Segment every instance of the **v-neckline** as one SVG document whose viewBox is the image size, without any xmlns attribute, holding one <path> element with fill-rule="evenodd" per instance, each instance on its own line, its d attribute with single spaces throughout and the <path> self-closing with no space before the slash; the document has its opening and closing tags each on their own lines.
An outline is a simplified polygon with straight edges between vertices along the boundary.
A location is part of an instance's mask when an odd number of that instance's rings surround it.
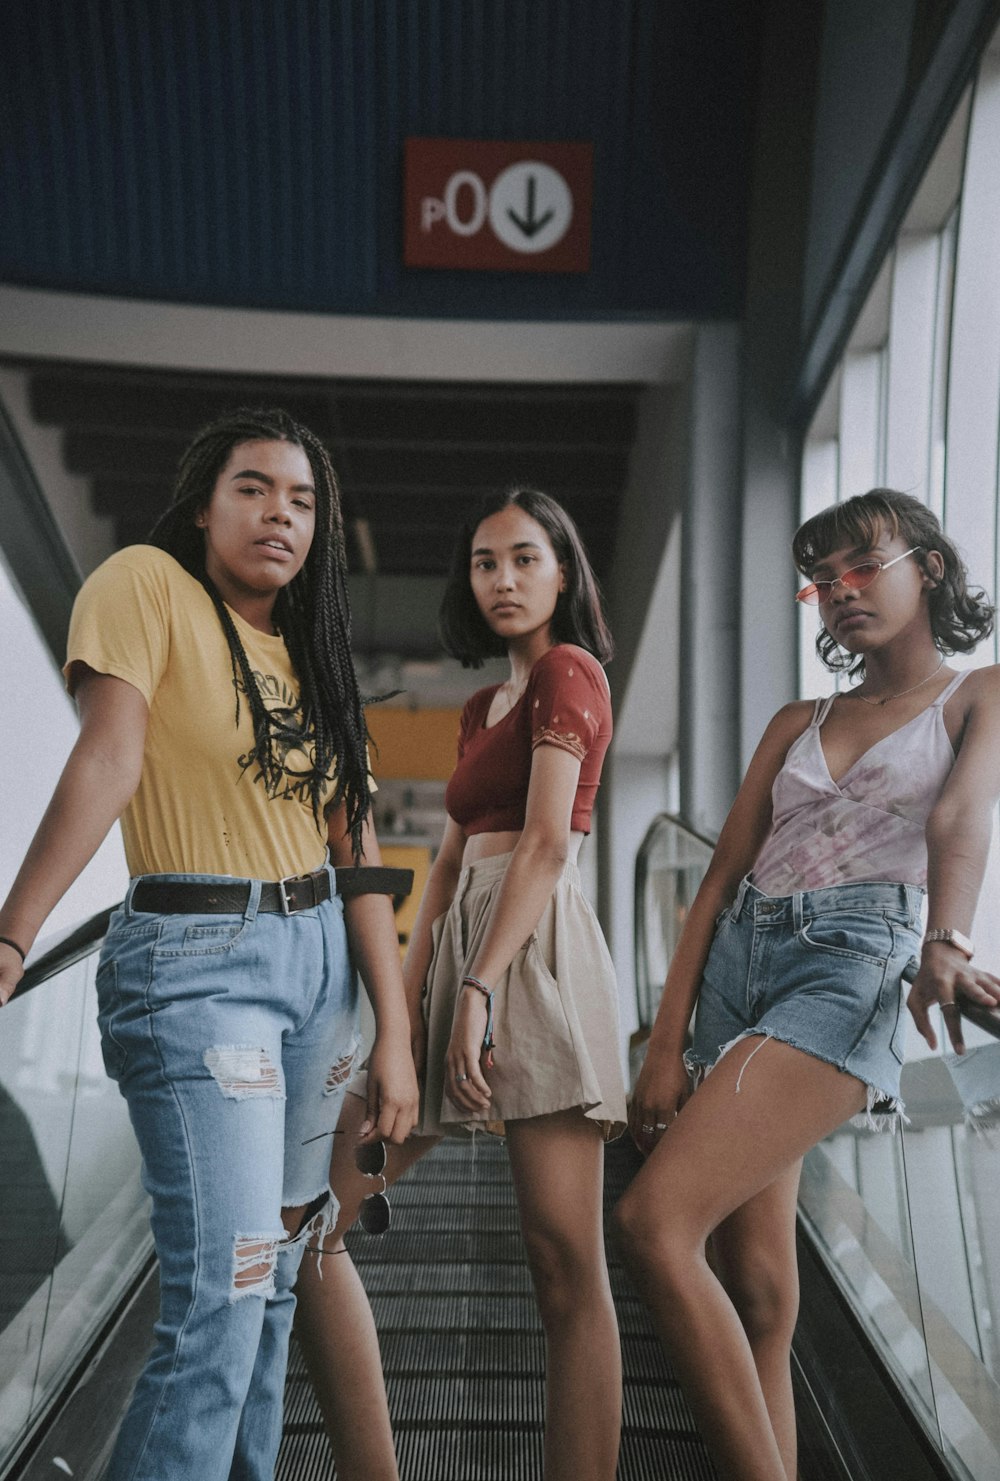
<svg viewBox="0 0 1000 1481">
<path fill-rule="evenodd" d="M 503 723 L 521 704 L 525 696 L 527 685 L 510 707 L 500 718 L 491 725 L 486 724 L 493 699 L 504 685 L 498 684 L 493 690 L 486 705 L 483 720 L 479 728 L 485 733 L 490 733 Z"/>
<path fill-rule="evenodd" d="M 819 751 L 830 782 L 838 791 L 842 791 L 842 785 L 855 769 L 876 749 L 886 741 L 898 734 L 923 717 L 932 709 L 942 705 L 943 697 L 949 694 L 955 679 L 964 676 L 955 674 L 939 695 L 914 716 L 871 744 L 837 779 L 833 778 L 822 740 L 822 722 L 814 726 L 816 734 Z"/>
</svg>

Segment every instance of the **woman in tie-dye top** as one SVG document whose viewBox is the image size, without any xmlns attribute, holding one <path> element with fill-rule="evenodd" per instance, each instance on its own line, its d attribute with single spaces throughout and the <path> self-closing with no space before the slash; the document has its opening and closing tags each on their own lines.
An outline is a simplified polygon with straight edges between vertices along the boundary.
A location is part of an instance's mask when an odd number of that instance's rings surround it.
<svg viewBox="0 0 1000 1481">
<path fill-rule="evenodd" d="M 993 610 L 982 593 L 968 590 L 962 558 L 927 508 L 904 494 L 878 489 L 822 512 L 797 531 L 792 552 L 809 583 L 797 597 L 820 608 L 819 654 L 827 666 L 859 681 L 826 700 L 788 704 L 772 720 L 752 760 L 678 944 L 630 1112 L 631 1133 L 649 1160 L 618 1207 L 617 1220 L 627 1253 L 723 1479 L 794 1481 L 797 1466 L 789 1349 L 797 1310 L 795 1213 L 802 1156 L 851 1115 L 878 1129 L 899 1119 L 904 977 L 915 977 L 908 1004 L 918 1030 L 935 1046 L 928 1008 L 938 1003 L 954 1049 L 963 1050 L 956 993 L 992 1008 L 1000 1004 L 1000 980 L 972 965 L 971 931 L 1000 783 L 1000 667 L 955 673 L 946 656 L 969 651 L 993 628 Z M 696 1006 L 693 1044 L 684 1055 L 685 1032 Z"/>
</svg>

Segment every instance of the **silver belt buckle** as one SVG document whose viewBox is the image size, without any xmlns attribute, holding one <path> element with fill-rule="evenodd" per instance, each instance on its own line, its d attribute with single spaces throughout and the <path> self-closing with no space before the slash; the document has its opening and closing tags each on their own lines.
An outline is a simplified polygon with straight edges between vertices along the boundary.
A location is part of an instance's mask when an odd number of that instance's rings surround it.
<svg viewBox="0 0 1000 1481">
<path fill-rule="evenodd" d="M 285 885 L 290 881 L 294 881 L 297 876 L 287 876 L 277 881 L 277 885 L 282 914 L 288 917 L 292 912 L 292 904 Z"/>
</svg>

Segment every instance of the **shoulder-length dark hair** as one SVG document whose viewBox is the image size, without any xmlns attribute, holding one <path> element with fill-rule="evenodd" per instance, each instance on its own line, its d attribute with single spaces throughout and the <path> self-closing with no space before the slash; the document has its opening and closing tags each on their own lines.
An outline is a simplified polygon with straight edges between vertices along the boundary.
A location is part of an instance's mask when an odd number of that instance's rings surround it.
<svg viewBox="0 0 1000 1481">
<path fill-rule="evenodd" d="M 506 655 L 507 643 L 488 626 L 475 601 L 470 578 L 472 539 L 481 521 L 515 504 L 544 528 L 565 574 L 566 590 L 559 595 L 552 621 L 552 636 L 557 643 L 573 643 L 592 653 L 603 665 L 609 662 L 615 651 L 604 613 L 600 591 L 576 526 L 567 512 L 552 497 L 531 488 L 517 486 L 486 497 L 463 527 L 453 551 L 448 579 L 439 614 L 439 631 L 445 650 L 465 667 L 480 668 L 487 658 Z"/>
<path fill-rule="evenodd" d="M 238 724 L 241 688 L 250 707 L 255 739 L 253 757 L 269 788 L 278 786 L 282 772 L 271 721 L 239 635 L 222 598 L 205 572 L 205 536 L 195 524 L 195 515 L 208 505 L 218 478 L 235 446 L 252 441 L 286 441 L 302 449 L 310 463 L 316 494 L 314 537 L 301 571 L 277 594 L 273 614 L 300 683 L 302 726 L 314 759 L 309 784 L 314 814 L 319 824 L 322 799 L 331 772 L 336 772 L 331 806 L 344 803 L 355 856 L 360 853 L 362 827 L 370 807 L 364 714 L 351 652 L 345 544 L 338 481 L 325 448 L 316 436 L 281 410 L 240 408 L 200 430 L 180 460 L 171 505 L 152 528 L 147 542 L 168 552 L 205 586 L 218 614 L 231 655 Z"/>
<path fill-rule="evenodd" d="M 863 549 L 875 546 L 884 530 L 890 537 L 901 536 L 907 545 L 917 546 L 914 557 L 927 572 L 927 555 L 932 549 L 941 553 L 945 572 L 929 591 L 929 617 L 934 644 L 943 655 L 970 651 L 993 630 L 995 610 L 982 589 L 967 586 L 967 568 L 956 546 L 944 532 L 937 518 L 925 504 L 905 493 L 885 488 L 876 488 L 825 509 L 804 523 L 793 537 L 792 552 L 797 568 L 810 578 L 815 567 L 834 550 L 847 546 Z M 861 676 L 865 670 L 864 658 L 842 651 L 828 630 L 822 626 L 816 640 L 817 653 L 828 670 Z"/>
</svg>

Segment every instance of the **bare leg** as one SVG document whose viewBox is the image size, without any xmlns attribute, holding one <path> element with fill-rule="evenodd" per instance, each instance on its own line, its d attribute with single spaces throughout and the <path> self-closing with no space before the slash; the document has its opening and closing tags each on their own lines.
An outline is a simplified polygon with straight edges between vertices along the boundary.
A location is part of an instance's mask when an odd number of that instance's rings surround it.
<svg viewBox="0 0 1000 1481">
<path fill-rule="evenodd" d="M 797 1438 L 790 1361 L 799 1296 L 795 1233 L 795 1217 L 801 1165 L 800 1159 L 768 1187 L 730 1215 L 711 1236 L 715 1269 L 737 1312 L 749 1343 L 765 1403 L 787 1476 L 794 1479 L 797 1473 Z"/>
<path fill-rule="evenodd" d="M 577 1110 L 507 1124 L 508 1145 L 523 1234 L 546 1337 L 547 1367 L 544 1481 L 612 1481 L 616 1470 L 621 1419 L 621 1364 L 619 1336 L 604 1253 L 602 1205 L 603 1147 L 597 1128 Z"/>
<path fill-rule="evenodd" d="M 791 1179 L 804 1153 L 865 1104 L 865 1090 L 858 1080 L 786 1044 L 752 1037 L 733 1047 L 686 1105 L 618 1205 L 616 1223 L 629 1264 L 679 1376 L 722 1481 L 795 1481 L 784 1460 L 788 1450 L 786 1406 L 773 1375 L 775 1341 L 763 1343 L 767 1386 L 777 1409 L 777 1432 L 747 1334 L 734 1305 L 705 1259 L 706 1240 L 729 1216 L 763 1194 L 756 1209 L 745 1214 L 742 1227 L 755 1229 L 755 1247 L 770 1241 L 779 1262 L 795 1258 L 786 1223 L 792 1218 Z M 739 1218 L 722 1237 L 722 1254 L 731 1272 L 739 1261 Z M 776 1278 L 777 1287 L 788 1292 L 795 1273 L 783 1269 Z M 745 1065 L 740 1092 L 735 1083 Z"/>
<path fill-rule="evenodd" d="M 354 1148 L 365 1113 L 365 1101 L 348 1093 L 339 1120 L 331 1164 L 331 1185 L 341 1205 L 337 1225 L 324 1241 L 322 1262 L 318 1252 L 305 1251 L 296 1290 L 298 1298 L 295 1327 L 330 1438 L 339 1481 L 399 1481 L 377 1335 L 366 1292 L 343 1242 L 343 1234 L 353 1225 L 362 1199 L 372 1191 L 373 1184 L 355 1169 Z M 391 1183 L 435 1144 L 432 1138 L 411 1138 L 401 1148 L 387 1144 L 386 1182 Z"/>
</svg>

